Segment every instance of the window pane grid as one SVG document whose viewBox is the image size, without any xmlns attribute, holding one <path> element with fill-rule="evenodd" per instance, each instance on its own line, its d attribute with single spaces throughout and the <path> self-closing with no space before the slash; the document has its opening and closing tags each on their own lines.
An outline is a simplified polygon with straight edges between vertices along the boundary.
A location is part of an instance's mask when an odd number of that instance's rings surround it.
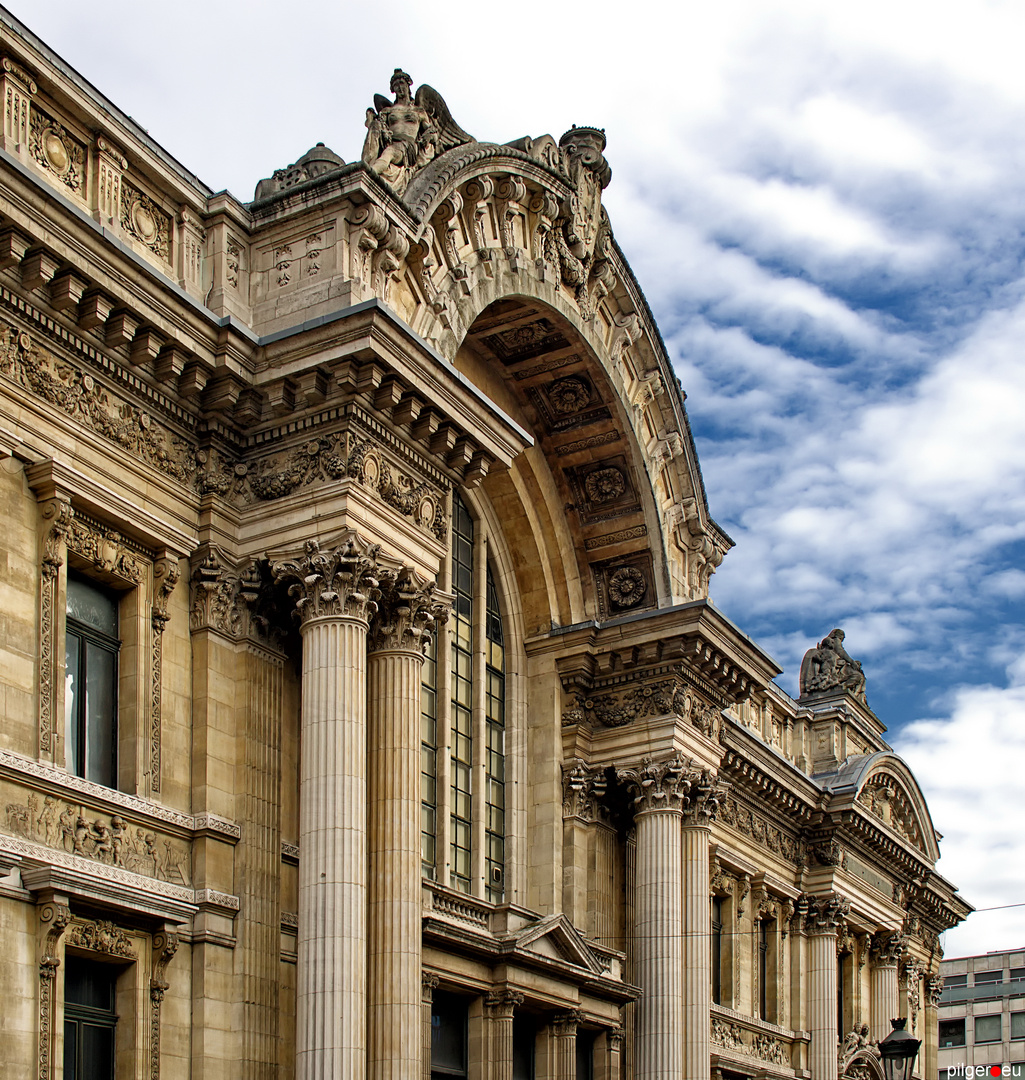
<svg viewBox="0 0 1025 1080">
<path fill-rule="evenodd" d="M 472 746 L 472 665 L 473 523 L 468 510 L 462 500 L 455 496 L 453 504 L 452 577 L 454 597 L 454 617 L 452 625 L 451 663 L 452 667 L 451 718 L 451 808 L 450 882 L 453 886 L 467 892 L 471 888 Z"/>
<path fill-rule="evenodd" d="M 485 627 L 486 635 L 485 701 L 486 723 L 486 821 L 485 825 L 487 897 L 494 902 L 500 902 L 504 895 L 505 861 L 505 728 L 504 709 L 505 689 L 503 631 L 496 590 L 489 566 L 487 570 Z"/>
<path fill-rule="evenodd" d="M 421 763 L 421 850 L 423 875 L 433 880 L 437 875 L 437 727 L 436 660 L 437 640 L 434 636 L 425 657 L 422 674 L 421 699 Z"/>
</svg>

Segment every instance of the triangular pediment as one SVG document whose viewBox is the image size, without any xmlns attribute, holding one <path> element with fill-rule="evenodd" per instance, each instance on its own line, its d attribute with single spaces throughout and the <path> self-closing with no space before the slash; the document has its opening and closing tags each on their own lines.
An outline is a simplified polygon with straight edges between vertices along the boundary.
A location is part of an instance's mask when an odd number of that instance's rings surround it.
<svg viewBox="0 0 1025 1080">
<path fill-rule="evenodd" d="M 545 918 L 520 930 L 513 938 L 516 951 L 530 952 L 548 959 L 569 963 L 600 975 L 604 969 L 600 961 L 565 915 L 560 913 Z"/>
</svg>

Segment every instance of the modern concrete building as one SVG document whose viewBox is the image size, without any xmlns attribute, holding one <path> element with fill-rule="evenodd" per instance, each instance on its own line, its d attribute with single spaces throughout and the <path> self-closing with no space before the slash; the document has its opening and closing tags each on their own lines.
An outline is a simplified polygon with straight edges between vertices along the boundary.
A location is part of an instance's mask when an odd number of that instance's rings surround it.
<svg viewBox="0 0 1025 1080">
<path fill-rule="evenodd" d="M 943 960 L 940 970 L 944 983 L 939 1005 L 939 1056 L 940 1076 L 957 1075 L 957 1065 L 983 1066 L 1006 1065 L 1021 1071 L 1012 1074 L 1025 1076 L 1025 949 Z"/>
<path fill-rule="evenodd" d="M 370 114 L 363 160 L 347 164 L 321 144 L 259 184 L 253 203 L 211 190 L 7 13 L 0 11 L 0 506 L 0 988 L 0 1060 L 5 1080 L 413 1080 L 567 1080 L 882 1077 L 874 1044 L 899 1014 L 924 1043 L 918 1075 L 936 1076 L 939 935 L 971 910 L 934 868 L 938 840 L 920 789 L 865 701 L 864 676 L 835 630 L 805 657 L 800 701 L 776 687 L 777 664 L 708 601 L 708 579 L 732 545 L 710 514 L 680 388 L 656 325 L 601 204 L 611 173 L 599 129 L 493 144 L 463 132 L 438 93 L 398 71 Z"/>
</svg>

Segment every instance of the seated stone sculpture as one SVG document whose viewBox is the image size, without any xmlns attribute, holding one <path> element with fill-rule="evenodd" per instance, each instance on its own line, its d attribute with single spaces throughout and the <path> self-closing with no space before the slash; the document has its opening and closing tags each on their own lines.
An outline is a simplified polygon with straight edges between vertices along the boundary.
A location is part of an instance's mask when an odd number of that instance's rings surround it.
<svg viewBox="0 0 1025 1080">
<path fill-rule="evenodd" d="M 848 693 L 865 704 L 865 676 L 860 662 L 849 656 L 844 647 L 844 632 L 838 628 L 833 630 L 814 648 L 807 651 L 802 662 L 800 676 L 800 691 L 802 697 L 839 691 Z"/>
</svg>

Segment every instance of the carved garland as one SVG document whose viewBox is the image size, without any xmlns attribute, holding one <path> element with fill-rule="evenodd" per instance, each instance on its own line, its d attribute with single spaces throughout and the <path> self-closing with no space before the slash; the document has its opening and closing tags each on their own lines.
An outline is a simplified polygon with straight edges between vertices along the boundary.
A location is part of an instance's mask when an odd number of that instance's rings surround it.
<svg viewBox="0 0 1025 1080">
<path fill-rule="evenodd" d="M 154 563 L 154 600 L 151 616 L 153 633 L 152 644 L 151 710 L 150 725 L 150 746 L 149 761 L 151 790 L 155 793 L 161 791 L 162 705 L 162 649 L 163 633 L 170 618 L 168 611 L 169 599 L 180 577 L 180 568 L 176 557 L 166 556 Z"/>
<path fill-rule="evenodd" d="M 59 592 L 59 571 L 63 561 L 63 554 L 70 536 L 73 511 L 67 500 L 56 498 L 43 503 L 41 513 L 44 525 L 43 550 L 41 565 L 39 720 L 40 750 L 43 755 L 50 756 L 54 749 L 54 703 L 57 697 L 56 682 L 58 675 L 54 646 L 55 632 L 54 620 Z"/>
</svg>

